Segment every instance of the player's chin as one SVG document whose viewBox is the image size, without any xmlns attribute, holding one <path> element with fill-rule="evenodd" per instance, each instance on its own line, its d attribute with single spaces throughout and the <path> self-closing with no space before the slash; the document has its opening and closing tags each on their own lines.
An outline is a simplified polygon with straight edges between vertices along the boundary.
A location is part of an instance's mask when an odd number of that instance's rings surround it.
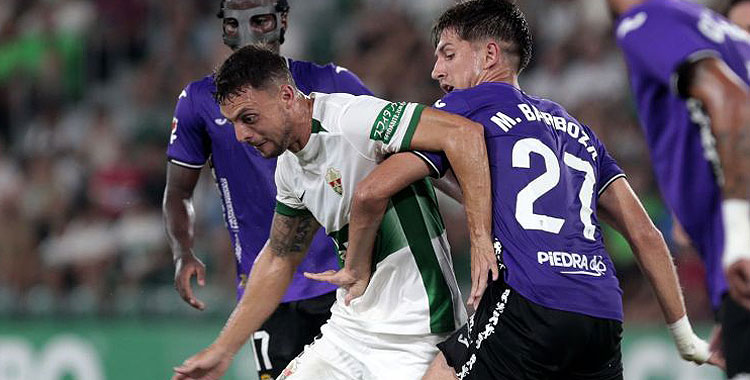
<svg viewBox="0 0 750 380">
<path fill-rule="evenodd" d="M 268 141 L 260 146 L 256 147 L 256 148 L 263 158 L 272 158 L 277 157 L 283 153 L 285 149 L 284 149 L 278 145 Z"/>
</svg>

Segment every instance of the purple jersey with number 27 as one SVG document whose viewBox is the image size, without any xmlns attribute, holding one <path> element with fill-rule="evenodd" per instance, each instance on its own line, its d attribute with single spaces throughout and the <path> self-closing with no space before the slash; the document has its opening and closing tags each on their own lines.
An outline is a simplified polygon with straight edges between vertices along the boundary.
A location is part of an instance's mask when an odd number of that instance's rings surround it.
<svg viewBox="0 0 750 380">
<path fill-rule="evenodd" d="M 613 265 L 605 249 L 596 212 L 598 197 L 612 181 L 624 174 L 589 128 L 580 124 L 559 105 L 550 101 L 529 96 L 509 84 L 493 82 L 462 90 L 453 90 L 433 106 L 448 112 L 459 114 L 483 125 L 492 181 L 493 229 L 496 250 L 507 269 L 504 273 L 507 283 L 526 298 L 538 304 L 551 308 L 622 321 L 621 293 Z"/>
<path fill-rule="evenodd" d="M 709 294 L 714 308 L 718 307 L 727 287 L 720 260 L 724 244 L 724 234 L 721 213 L 721 190 L 718 179 L 722 176 L 717 152 L 710 128 L 710 121 L 697 101 L 684 98 L 685 94 L 678 94 L 678 74 L 682 65 L 710 56 L 720 57 L 741 80 L 750 83 L 750 35 L 721 16 L 699 5 L 681 1 L 667 0 L 651 0 L 630 10 L 618 19 L 616 29 L 618 43 L 624 52 L 629 71 L 632 90 L 638 105 L 640 119 L 650 150 L 655 174 L 664 199 L 697 248 L 705 264 Z"/>
<path fill-rule="evenodd" d="M 249 273 L 255 259 L 268 238 L 274 213 L 276 190 L 274 180 L 276 159 L 264 159 L 253 147 L 237 142 L 232 124 L 225 119 L 212 95 L 216 88 L 211 75 L 190 84 L 179 95 L 172 124 L 172 131 L 167 152 L 168 160 L 173 164 L 199 170 L 209 159 L 221 198 L 226 227 L 229 231 L 235 255 L 237 270 L 237 295 L 239 300 L 244 290 L 243 281 Z M 303 272 L 319 272 L 338 268 L 337 256 L 332 242 L 321 229 L 315 237 L 308 253 L 294 275 L 293 280 L 281 302 L 287 302 L 315 297 L 336 290 L 333 285 L 304 278 Z M 296 85 L 305 94 L 312 92 L 343 92 L 357 95 L 372 95 L 357 77 L 345 69 L 331 64 L 322 66 L 308 62 L 286 59 Z"/>
</svg>

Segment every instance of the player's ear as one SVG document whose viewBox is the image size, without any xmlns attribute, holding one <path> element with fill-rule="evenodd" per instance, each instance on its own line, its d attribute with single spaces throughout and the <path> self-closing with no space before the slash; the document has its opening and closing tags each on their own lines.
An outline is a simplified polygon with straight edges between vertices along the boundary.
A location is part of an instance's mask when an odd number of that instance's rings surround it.
<svg viewBox="0 0 750 380">
<path fill-rule="evenodd" d="M 500 63 L 500 61 L 504 59 L 502 50 L 498 44 L 493 40 L 488 40 L 484 45 L 482 51 L 483 56 L 482 69 L 488 69 Z"/>
<path fill-rule="evenodd" d="M 294 87 L 288 84 L 282 84 L 279 89 L 279 95 L 280 99 L 285 106 L 290 107 L 292 104 L 296 96 L 296 91 Z"/>
</svg>

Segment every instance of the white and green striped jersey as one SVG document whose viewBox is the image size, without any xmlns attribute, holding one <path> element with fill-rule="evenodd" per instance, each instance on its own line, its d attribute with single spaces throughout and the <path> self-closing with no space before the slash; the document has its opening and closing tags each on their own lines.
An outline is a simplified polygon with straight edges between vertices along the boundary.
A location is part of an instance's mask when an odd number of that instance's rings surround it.
<svg viewBox="0 0 750 380">
<path fill-rule="evenodd" d="M 427 180 L 423 179 L 411 185 L 391 198 L 376 239 L 373 255 L 374 272 L 365 295 L 345 306 L 343 302 L 344 290 L 339 288 L 337 302 L 332 309 L 331 322 L 341 326 L 370 332 L 396 334 L 419 334 L 451 332 L 465 322 L 466 314 L 453 272 L 444 225 L 438 210 L 434 190 Z M 424 106 L 412 103 L 392 103 L 370 96 L 313 93 L 312 135 L 303 149 L 296 153 L 286 151 L 278 159 L 276 172 L 277 200 L 276 212 L 286 215 L 312 214 L 337 244 L 341 260 L 348 244 L 348 228 L 351 200 L 357 183 L 363 179 L 389 154 L 407 150 Z"/>
</svg>

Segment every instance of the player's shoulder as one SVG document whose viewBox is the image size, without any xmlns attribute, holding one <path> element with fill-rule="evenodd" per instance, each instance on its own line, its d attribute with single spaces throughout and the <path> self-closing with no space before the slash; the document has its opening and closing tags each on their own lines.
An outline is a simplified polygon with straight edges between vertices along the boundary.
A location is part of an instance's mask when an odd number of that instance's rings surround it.
<svg viewBox="0 0 750 380">
<path fill-rule="evenodd" d="M 208 75 L 200 79 L 191 82 L 180 92 L 179 98 L 203 98 L 207 96 L 212 97 L 215 90 L 215 85 L 213 75 Z"/>
<path fill-rule="evenodd" d="M 701 13 L 710 12 L 707 8 L 700 5 L 684 1 L 666 0 L 650 0 L 635 6 L 619 16 L 615 23 L 615 33 L 618 40 L 621 40 L 630 35 L 634 35 L 634 32 L 640 29 L 645 25 L 651 25 L 664 27 L 670 24 L 690 22 L 700 17 Z"/>
<path fill-rule="evenodd" d="M 329 124 L 333 123 L 336 124 L 341 121 L 342 115 L 353 107 L 358 107 L 370 105 L 377 106 L 383 102 L 381 99 L 367 95 L 354 95 L 346 93 L 319 93 L 315 92 L 310 95 L 314 99 L 313 112 L 313 118 L 320 121 Z"/>
<path fill-rule="evenodd" d="M 516 103 L 523 99 L 523 93 L 513 85 L 501 82 L 487 82 L 465 89 L 457 89 L 452 91 L 439 100 L 434 103 L 433 107 L 455 113 L 464 114 L 490 106 L 494 106 L 506 103 Z"/>
<path fill-rule="evenodd" d="M 299 60 L 295 60 L 291 58 L 286 58 L 290 69 L 292 72 L 299 71 L 303 71 L 309 74 L 328 75 L 339 74 L 344 72 L 348 72 L 348 69 L 331 62 L 324 64 L 319 64 L 314 62 Z"/>
</svg>

